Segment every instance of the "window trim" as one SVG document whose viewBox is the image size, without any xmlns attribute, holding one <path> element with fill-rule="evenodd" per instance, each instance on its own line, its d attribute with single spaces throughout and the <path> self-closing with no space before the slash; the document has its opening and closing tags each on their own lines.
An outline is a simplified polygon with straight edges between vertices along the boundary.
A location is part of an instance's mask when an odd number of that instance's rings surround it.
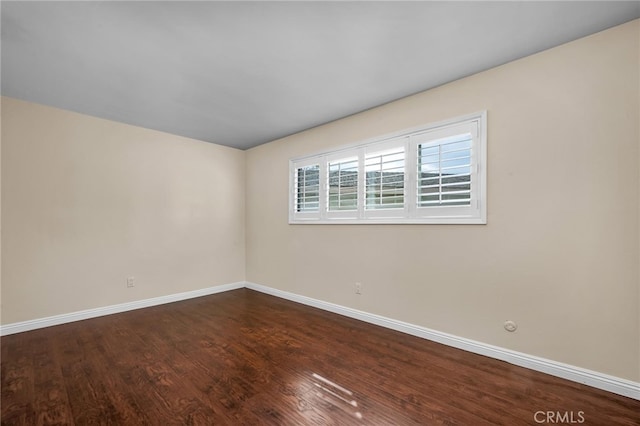
<svg viewBox="0 0 640 426">
<path fill-rule="evenodd" d="M 328 151 L 295 158 L 289 160 L 289 224 L 487 224 L 487 218 L 487 110 L 475 113 L 410 128 L 347 145 Z M 475 132 L 472 149 L 471 205 L 450 207 L 437 206 L 423 207 L 418 206 L 417 193 L 417 147 L 422 136 L 433 140 L 438 136 L 465 125 L 474 127 Z M 365 209 L 366 175 L 364 171 L 364 160 L 366 153 L 383 150 L 387 146 L 398 146 L 404 140 L 405 156 L 404 209 Z M 327 210 L 328 196 L 328 162 L 357 155 L 359 164 L 358 171 L 357 210 L 340 212 Z M 296 212 L 296 191 L 294 174 L 298 168 L 319 163 L 320 193 L 319 210 L 315 212 Z"/>
</svg>

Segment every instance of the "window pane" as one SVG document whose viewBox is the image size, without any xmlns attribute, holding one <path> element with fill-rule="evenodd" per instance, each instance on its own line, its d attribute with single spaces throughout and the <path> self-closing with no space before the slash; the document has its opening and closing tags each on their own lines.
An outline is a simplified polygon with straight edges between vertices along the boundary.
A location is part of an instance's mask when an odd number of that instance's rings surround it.
<svg viewBox="0 0 640 426">
<path fill-rule="evenodd" d="M 365 158 L 366 190 L 365 209 L 393 209 L 404 208 L 405 153 L 403 147 L 399 147 L 393 149 L 380 152 L 368 153 Z"/>
<path fill-rule="evenodd" d="M 418 146 L 417 202 L 419 207 L 447 205 L 470 205 L 471 199 L 471 169 L 472 151 L 471 147 L 472 139 L 471 134 L 460 134 L 424 144 Z"/>
<path fill-rule="evenodd" d="M 319 191 L 320 187 L 319 183 L 319 165 L 312 165 L 308 166 L 297 168 L 295 185 L 296 187 L 296 212 L 315 212 L 319 211 Z"/>
<path fill-rule="evenodd" d="M 329 211 L 357 210 L 358 175 L 358 161 L 357 157 L 353 157 L 329 163 L 328 170 L 328 207 Z"/>
</svg>

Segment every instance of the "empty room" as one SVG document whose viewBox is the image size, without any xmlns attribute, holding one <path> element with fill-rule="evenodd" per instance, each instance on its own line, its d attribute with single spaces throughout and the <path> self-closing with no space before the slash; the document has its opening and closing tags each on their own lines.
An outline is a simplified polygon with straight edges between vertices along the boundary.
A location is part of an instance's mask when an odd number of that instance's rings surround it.
<svg viewBox="0 0 640 426">
<path fill-rule="evenodd" d="M 640 1 L 409 1 L 1 1 L 0 279 L 1 425 L 640 425 Z"/>
</svg>

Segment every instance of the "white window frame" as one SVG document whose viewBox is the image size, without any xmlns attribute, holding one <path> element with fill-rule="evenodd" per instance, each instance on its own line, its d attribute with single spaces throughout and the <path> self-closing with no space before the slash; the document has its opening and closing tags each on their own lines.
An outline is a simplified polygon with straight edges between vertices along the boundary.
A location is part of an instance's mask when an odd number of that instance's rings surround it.
<svg viewBox="0 0 640 426">
<path fill-rule="evenodd" d="M 483 111 L 436 123 L 427 124 L 378 137 L 325 152 L 289 160 L 289 224 L 487 224 L 487 195 L 486 191 L 487 159 L 487 111 Z M 436 143 L 442 138 L 463 133 L 471 133 L 471 199 L 469 205 L 455 206 L 418 206 L 418 148 L 420 144 Z M 404 179 L 404 208 L 367 210 L 365 205 L 366 191 L 365 157 L 367 153 L 382 151 L 404 145 L 405 158 Z M 346 211 L 329 211 L 328 163 L 348 157 L 358 157 L 358 184 L 357 209 Z M 296 212 L 296 199 L 295 176 L 299 167 L 319 164 L 320 192 L 319 208 L 317 212 Z"/>
</svg>

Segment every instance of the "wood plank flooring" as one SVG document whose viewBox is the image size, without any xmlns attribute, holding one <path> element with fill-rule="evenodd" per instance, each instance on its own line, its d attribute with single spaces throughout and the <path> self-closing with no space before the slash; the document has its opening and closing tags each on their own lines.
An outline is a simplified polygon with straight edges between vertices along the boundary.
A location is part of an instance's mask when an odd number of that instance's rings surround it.
<svg viewBox="0 0 640 426">
<path fill-rule="evenodd" d="M 640 401 L 620 396 L 326 312 L 245 289 L 3 337 L 1 341 L 1 425 L 73 424 L 149 425 L 527 425 L 558 423 L 596 425 L 640 425 Z"/>
</svg>

